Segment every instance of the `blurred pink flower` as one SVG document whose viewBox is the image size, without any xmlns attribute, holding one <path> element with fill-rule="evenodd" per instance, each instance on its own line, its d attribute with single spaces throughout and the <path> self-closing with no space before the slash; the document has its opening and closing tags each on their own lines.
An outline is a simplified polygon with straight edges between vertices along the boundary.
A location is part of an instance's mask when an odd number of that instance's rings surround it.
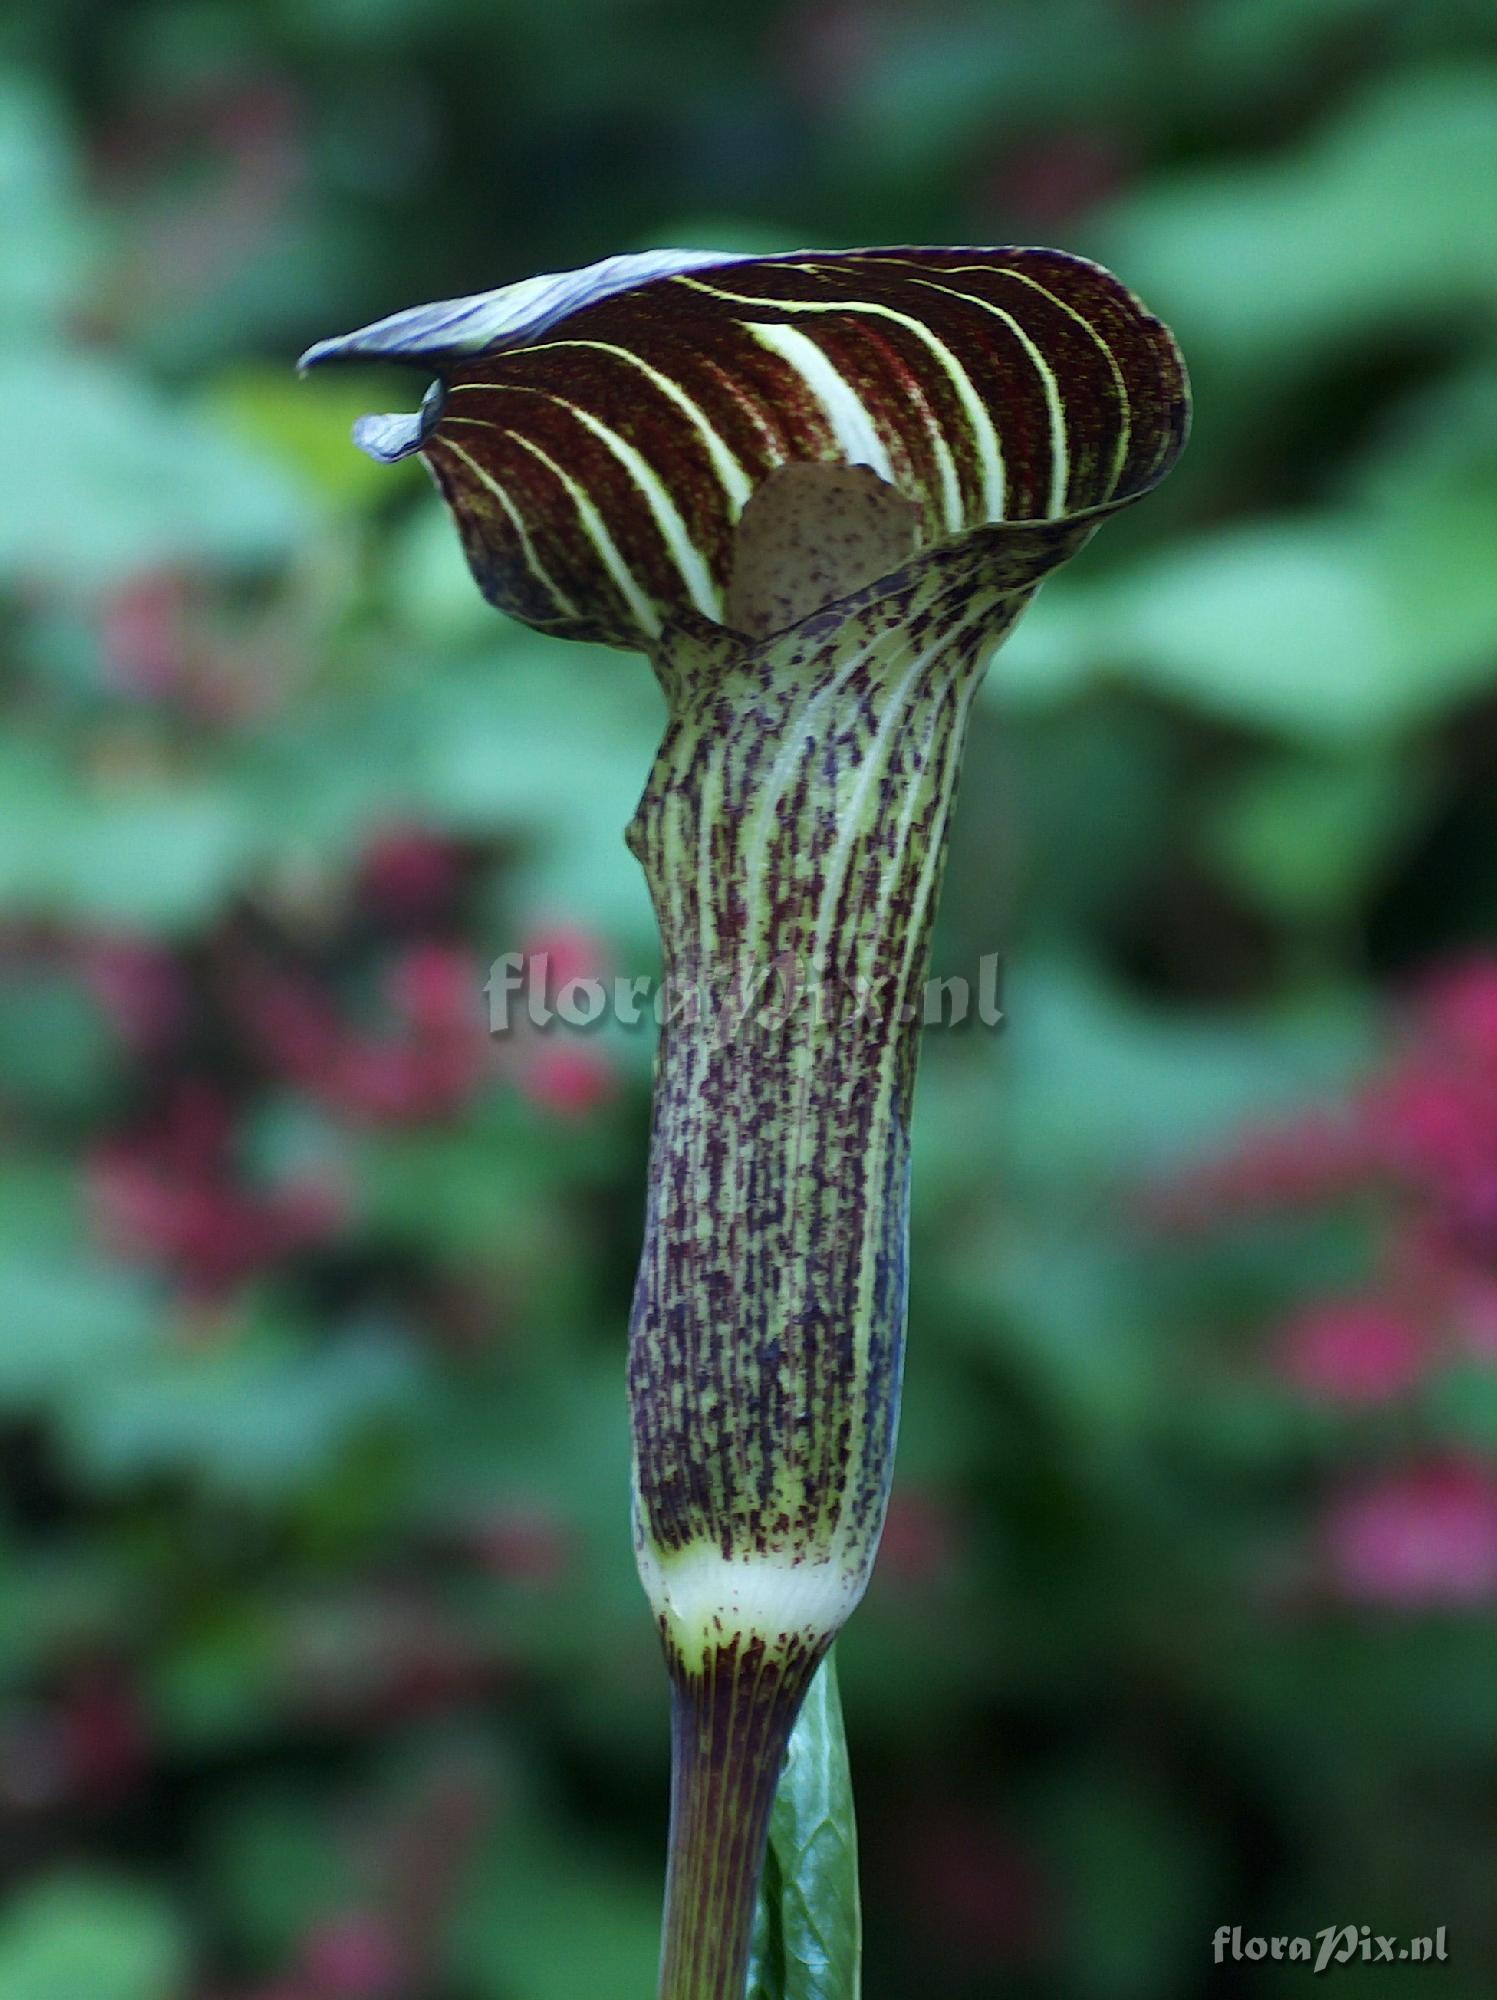
<svg viewBox="0 0 1497 2000">
<path fill-rule="evenodd" d="M 298 1605 L 282 1633 L 280 1670 L 285 1688 L 300 1712 L 322 1727 L 380 1729 L 393 1722 L 439 1712 L 490 1695 L 505 1665 L 495 1649 L 479 1641 L 423 1584 L 359 1587 Z"/>
<path fill-rule="evenodd" d="M 97 934 L 80 939 L 78 952 L 83 974 L 95 999 L 122 1041 L 135 1055 L 155 1055 L 171 1039 L 186 1017 L 188 1001 L 186 978 L 173 953 L 152 939 L 124 935 Z"/>
<path fill-rule="evenodd" d="M 588 1117 L 617 1093 L 618 1081 L 612 1061 L 598 1049 L 552 1039 L 538 1040 L 526 1049 L 518 1074 L 519 1089 L 532 1103 L 562 1119 L 579 1120 Z"/>
<path fill-rule="evenodd" d="M 1286 1379 L 1315 1400 L 1342 1405 L 1364 1405 L 1391 1401 L 1416 1385 L 1428 1366 L 1427 1344 L 1407 1317 L 1390 1305 L 1371 1297 L 1348 1297 L 1317 1302 L 1300 1311 L 1281 1331 L 1277 1344 L 1277 1365 Z"/>
<path fill-rule="evenodd" d="M 310 1090 L 326 1077 L 335 1060 L 344 1032 L 331 998 L 312 976 L 256 963 L 235 966 L 229 984 L 233 1003 L 256 1056 L 265 1066 Z"/>
<path fill-rule="evenodd" d="M 358 893 L 361 901 L 372 906 L 377 916 L 400 924 L 446 915 L 461 879 L 462 859 L 456 844 L 418 826 L 393 826 L 376 835 L 366 847 L 361 863 Z"/>
<path fill-rule="evenodd" d="M 394 961 L 387 978 L 390 1001 L 398 1015 L 420 1034 L 470 1033 L 482 1020 L 481 976 L 470 952 L 464 947 L 428 941 L 409 948 Z"/>
<path fill-rule="evenodd" d="M 103 676 L 117 692 L 147 702 L 173 705 L 210 724 L 231 725 L 265 708 L 279 681 L 263 646 L 252 641 L 253 621 L 228 619 L 207 578 L 188 570 L 163 567 L 139 571 L 102 594 L 96 614 Z"/>
<path fill-rule="evenodd" d="M 1452 1237 L 1482 1252 L 1497 1252 L 1497 1097 L 1484 1078 L 1471 1075 L 1463 1062 L 1444 1070 L 1417 1060 L 1372 1088 L 1365 1103 L 1368 1131 L 1388 1178 L 1433 1205 Z"/>
<path fill-rule="evenodd" d="M 1456 1251 L 1497 1264 L 1497 961 L 1482 958 L 1440 971 L 1425 983 L 1414 1008 L 1406 1048 L 1362 1096 L 1361 1113 L 1376 1160 L 1389 1179 L 1425 1205 Z"/>
<path fill-rule="evenodd" d="M 173 91 L 159 77 L 135 94 L 105 129 L 95 154 L 100 181 L 122 214 L 132 207 L 139 218 L 125 236 L 107 295 L 93 300 L 98 332 L 108 333 L 215 297 L 240 269 L 275 254 L 276 234 L 307 168 L 306 116 L 295 84 L 272 73 L 247 70 L 242 49 L 215 75 L 196 74 Z M 170 201 L 151 200 L 151 195 L 170 186 L 176 192 Z"/>
<path fill-rule="evenodd" d="M 463 1107 L 485 1076 L 488 1053 L 485 1041 L 478 1035 L 411 1044 L 394 1039 L 369 1037 L 350 1040 L 339 1052 L 327 1075 L 312 1087 L 333 1109 L 377 1123 L 421 1123 L 448 1118 Z"/>
<path fill-rule="evenodd" d="M 393 1031 L 369 1030 L 343 1016 L 336 1001 L 310 973 L 257 964 L 241 967 L 233 983 L 234 1002 L 258 1056 L 269 1068 L 336 1113 L 375 1124 L 419 1123 L 451 1116 L 469 1101 L 493 1067 L 475 963 L 466 950 L 432 941 L 410 947 L 394 961 L 386 976 L 387 995 L 398 1022 Z"/>
<path fill-rule="evenodd" d="M 1158 1229 L 1189 1234 L 1262 1213 L 1292 1212 L 1320 1207 L 1364 1186 L 1373 1163 L 1365 1131 L 1349 1113 L 1315 1110 L 1282 1127 L 1247 1132 L 1224 1156 L 1202 1161 L 1177 1178 L 1147 1189 L 1140 1205 L 1147 1220 Z"/>
<path fill-rule="evenodd" d="M 585 980 L 604 977 L 609 964 L 609 955 L 604 939 L 583 925 L 559 922 L 541 927 L 529 934 L 521 944 L 521 953 L 536 969 L 536 978 L 544 980 L 544 998 L 553 1006 L 559 992 L 573 980 Z"/>
<path fill-rule="evenodd" d="M 1461 1053 L 1497 1072 L 1497 959 L 1475 958 L 1437 972 L 1425 985 L 1421 1002 L 1422 1023 L 1432 1043 L 1445 1045 L 1452 1053 Z"/>
<path fill-rule="evenodd" d="M 1306 1302 L 1278 1332 L 1274 1358 L 1282 1376 L 1306 1395 L 1340 1407 L 1379 1405 L 1407 1395 L 1428 1371 L 1455 1361 L 1497 1363 L 1497 957 L 1487 956 L 1438 970 L 1412 995 L 1396 1045 L 1340 1112 L 1318 1112 L 1250 1136 L 1225 1159 L 1205 1165 L 1153 1198 L 1154 1213 L 1164 1224 L 1194 1228 L 1262 1211 L 1334 1211 L 1356 1201 L 1374 1224 L 1372 1279 L 1362 1292 Z M 1337 1595 L 1352 1601 L 1404 1609 L 1473 1607 L 1497 1601 L 1497 1466 L 1474 1457 L 1435 1456 L 1396 1470 L 1365 1473 L 1328 1502 L 1318 1528 L 1321 1557 Z"/>
<path fill-rule="evenodd" d="M 105 668 L 112 683 L 124 692 L 158 700 L 182 692 L 197 665 L 198 651 L 189 616 L 189 596 L 185 580 L 176 570 L 144 570 L 118 584 L 103 597 L 99 613 L 99 630 Z"/>
<path fill-rule="evenodd" d="M 354 1910 L 329 1917 L 314 1927 L 304 1939 L 301 1953 L 302 1975 L 320 2000 L 399 2000 L 408 1979 L 407 1955 L 391 1928 L 376 1912 Z"/>
<path fill-rule="evenodd" d="M 1208 1162 L 1148 1196 L 1148 1212 L 1163 1227 L 1195 1230 L 1241 1216 L 1280 1211 L 1318 1211 L 1358 1198 L 1378 1200 L 1384 1220 L 1378 1293 L 1349 1318 L 1343 1301 L 1312 1308 L 1285 1337 L 1284 1369 L 1312 1391 L 1342 1400 L 1374 1400 L 1397 1392 L 1417 1374 L 1417 1330 L 1429 1330 L 1439 1351 L 1497 1359 L 1497 959 L 1481 958 L 1437 972 L 1416 993 L 1398 1046 L 1340 1111 L 1319 1111 L 1252 1134 L 1222 1159 Z"/>
<path fill-rule="evenodd" d="M 1357 1191 L 1379 1191 L 1418 1204 L 1461 1250 L 1497 1262 L 1497 958 L 1480 958 L 1433 974 L 1416 994 L 1399 1046 L 1343 1109 L 1321 1110 L 1251 1133 L 1222 1158 L 1199 1165 L 1151 1196 L 1151 1211 L 1164 1224 L 1199 1228 L 1231 1215 L 1319 1206 Z"/>
<path fill-rule="evenodd" d="M 1450 1304 L 1452 1333 L 1457 1346 L 1469 1356 L 1482 1361 L 1497 1362 L 1497 1274 L 1464 1274 L 1453 1287 Z"/>
<path fill-rule="evenodd" d="M 168 1266 L 191 1295 L 209 1302 L 221 1300 L 254 1274 L 334 1234 L 343 1221 L 341 1191 L 322 1182 L 305 1182 L 258 1190 L 242 1181 L 235 1163 L 233 1118 L 227 1101 L 212 1085 L 186 1080 L 177 1086 L 160 1117 L 127 1136 L 105 1141 L 94 1149 L 87 1169 L 94 1224 L 99 1235 L 118 1255 Z"/>
<path fill-rule="evenodd" d="M 507 1581 L 550 1585 L 562 1579 L 573 1559 L 572 1542 L 564 1523 L 542 1507 L 513 1506 L 497 1510 L 478 1523 L 473 1537 L 478 1557 L 485 1569 Z"/>
<path fill-rule="evenodd" d="M 1472 1460 L 1451 1458 L 1389 1473 L 1379 1473 L 1344 1491 L 1331 1502 L 1322 1524 L 1322 1542 L 1334 1589 L 1349 1601 L 1407 1611 L 1440 1608 L 1468 1608 L 1497 1601 L 1497 1469 Z"/>
<path fill-rule="evenodd" d="M 68 1783 L 75 1796 L 91 1807 L 112 1806 L 134 1789 L 149 1767 L 152 1751 L 150 1721 L 133 1678 L 118 1664 L 97 1663 L 79 1672 L 66 1690 L 58 1713 L 59 1745 Z"/>
</svg>

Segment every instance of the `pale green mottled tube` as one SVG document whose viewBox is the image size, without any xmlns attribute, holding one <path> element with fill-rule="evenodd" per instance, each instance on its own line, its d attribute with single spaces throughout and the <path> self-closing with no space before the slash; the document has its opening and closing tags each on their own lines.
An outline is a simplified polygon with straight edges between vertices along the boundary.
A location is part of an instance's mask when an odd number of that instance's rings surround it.
<svg viewBox="0 0 1497 2000">
<path fill-rule="evenodd" d="M 649 879 L 662 936 L 667 982 L 683 1010 L 664 1024 L 658 1061 L 647 1223 L 630 1346 L 637 1554 L 673 1676 L 675 1779 L 662 1993 L 669 2000 L 740 2000 L 754 1898 L 776 1777 L 806 1688 L 866 1584 L 885 1514 L 897 1426 L 906 1298 L 910 1113 L 930 937 L 970 705 L 989 652 L 1076 528 L 1034 536 L 994 534 L 924 558 L 757 644 L 706 626 L 681 626 L 658 660 L 671 723 L 629 837 Z"/>
</svg>

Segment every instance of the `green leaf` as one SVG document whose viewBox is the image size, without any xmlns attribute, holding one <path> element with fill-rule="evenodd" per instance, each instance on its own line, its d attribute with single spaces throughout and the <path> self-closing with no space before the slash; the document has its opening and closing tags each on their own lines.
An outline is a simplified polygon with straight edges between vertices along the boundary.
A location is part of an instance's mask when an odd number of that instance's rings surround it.
<svg viewBox="0 0 1497 2000">
<path fill-rule="evenodd" d="M 1106 114 L 1119 90 L 1127 91 L 1138 45 L 1130 24 L 1115 7 L 1084 0 L 1081 4 L 1010 7 L 910 8 L 893 10 L 838 79 L 836 97 L 842 109 L 844 173 L 885 201 L 908 202 L 911 188 L 946 182 L 998 132 L 1052 133 Z M 1172 30 L 1186 32 L 1184 19 Z"/>
<path fill-rule="evenodd" d="M 1108 671 L 1215 717 L 1358 757 L 1491 687 L 1497 672 L 1497 420 L 1497 377 L 1486 363 L 1428 383 L 1398 407 L 1371 449 L 1340 479 L 1334 507 L 1244 522 L 1172 547 L 1114 576 L 1064 575 L 1048 586 L 1000 656 L 988 683 L 989 696 L 1009 708 L 1053 706 Z"/>
<path fill-rule="evenodd" d="M 1240 722 L 1306 737 L 1356 737 L 1401 720 L 1413 704 L 1407 664 L 1389 626 L 1382 587 L 1365 546 L 1340 522 L 1310 519 L 1242 527 L 1170 552 L 1132 574 L 1116 591 L 1112 608 L 1119 620 L 1113 649 L 1135 682 Z"/>
<path fill-rule="evenodd" d="M 38 970 L 25 977 L 0 983 L 0 1088 L 9 1102 L 33 1115 L 76 1117 L 97 1110 L 115 1071 L 116 1045 L 96 999 L 76 976 L 61 971 Z"/>
<path fill-rule="evenodd" d="M 833 1657 L 830 1653 L 816 1676 L 794 1731 L 774 1804 L 751 1957 L 748 2000 L 856 2000 L 860 1990 L 861 1931 L 855 1822 L 847 1750 Z"/>
<path fill-rule="evenodd" d="M 25 480 L 13 479 L 0 492 L 0 567 L 75 593 L 108 584 L 143 567 L 198 557 L 232 566 L 284 561 L 311 522 L 304 489 L 258 453 L 158 395 L 142 380 L 100 358 L 49 348 L 42 351 L 0 350 L 0 399 L 5 411 L 7 451 L 13 464 L 27 468 Z"/>
<path fill-rule="evenodd" d="M 102 1878 L 67 1876 L 40 1884 L 14 1903 L 0 1922 L 0 2000 L 113 2000 L 178 2000 L 186 1991 L 186 1950 L 176 1919 L 167 1906 L 140 1888 Z"/>
<path fill-rule="evenodd" d="M 1452 503 L 1437 518 L 1368 518 L 1315 514 L 1243 525 L 1168 551 L 1118 581 L 1075 591 L 1065 606 L 1070 617 L 1050 638 L 1124 672 L 1132 683 L 1234 723 L 1328 747 L 1365 744 L 1406 730 L 1489 687 L 1497 676 L 1497 573 L 1482 554 L 1497 531 L 1497 507 Z"/>
<path fill-rule="evenodd" d="M 1180 1988 L 1183 1971 L 1209 1931 L 1208 1915 L 1221 1871 L 1212 1828 L 1197 1824 L 1174 1796 L 1150 1783 L 1146 1773 L 1099 1760 L 1055 1771 L 1038 1814 L 1042 1844 L 1059 1885 L 1064 1913 L 1058 1935 L 1061 1989 L 1083 2000 L 1144 2000 Z"/>
<path fill-rule="evenodd" d="M 1332 917 L 1355 908 L 1376 880 L 1385 861 L 1416 822 L 1431 792 L 1432 775 L 1403 757 L 1375 754 L 1363 757 L 1277 760 L 1255 769 L 1219 803 L 1208 821 L 1207 840 L 1219 863 L 1236 882 L 1274 915 L 1290 920 Z"/>
<path fill-rule="evenodd" d="M 492 609 L 475 590 L 459 544 L 442 509 L 416 507 L 391 535 L 383 558 L 382 583 L 398 621 L 422 644 L 453 647 L 474 640 L 491 647 L 497 642 L 509 648 L 516 635 L 498 624 Z M 382 469 L 359 453 L 347 453 L 345 439 L 337 440 L 343 457 L 355 459 L 378 480 Z"/>
<path fill-rule="evenodd" d="M 1492 300 L 1497 269 L 1497 204 L 1472 198 L 1472 189 L 1488 184 L 1497 150 L 1497 76 L 1475 68 L 1402 76 L 1383 83 L 1303 152 L 1282 154 L 1265 164 L 1212 169 L 1142 193 L 1104 231 L 1106 253 L 1174 324 L 1187 351 L 1304 367 L 1342 337 L 1366 340 L 1374 329 L 1443 322 L 1453 312 Z"/>
<path fill-rule="evenodd" d="M 187 1472 L 214 1490 L 264 1498 L 302 1490 L 317 1481 L 363 1432 L 409 1408 L 417 1375 L 410 1351 L 376 1332 L 351 1333 L 335 1344 L 291 1343 L 271 1331 L 246 1331 L 217 1345 L 194 1348 L 164 1342 L 129 1374 L 119 1371 L 88 1393 L 81 1388 L 65 1414 L 75 1459 L 97 1483 L 126 1482 L 163 1473 Z"/>
<path fill-rule="evenodd" d="M 48 334 L 59 323 L 78 290 L 95 244 L 95 229 L 85 211 L 77 156 L 54 98 L 39 82 L 12 70 L 0 76 L 0 339 Z"/>
<path fill-rule="evenodd" d="M 1031 960 L 1015 968 L 1005 990 L 1010 1023 L 994 1052 L 994 1075 L 1002 1087 L 990 1115 L 1005 1130 L 1007 1153 L 1025 1182 L 1069 1195 L 1178 1165 L 1217 1144 L 1243 1120 L 1290 1116 L 1309 1100 L 1333 1101 L 1367 1055 L 1361 1011 L 1331 994 L 1270 1019 L 1205 1011 L 1160 1017 L 1109 988 L 1084 967 L 1056 958 Z M 956 1116 L 965 1103 L 969 1129 L 978 1113 L 971 1074 L 950 1080 Z M 991 1129 L 977 1116 L 978 1139 L 988 1147 Z"/>
<path fill-rule="evenodd" d="M 1261 123 L 1270 107 L 1298 104 L 1314 87 L 1313 78 L 1325 69 L 1336 75 L 1351 37 L 1370 37 L 1385 14 L 1383 0 L 1320 0 L 1310 8 L 1300 0 L 1210 0 L 1172 25 L 1172 43 L 1178 33 L 1182 54 L 1190 63 L 1190 89 L 1193 115 L 1199 119 L 1207 105 L 1211 122 L 1229 129 L 1245 116 Z"/>
<path fill-rule="evenodd" d="M 1431 1423 L 1441 1437 L 1460 1449 L 1491 1455 L 1497 1452 L 1497 1370 L 1488 1362 L 1463 1359 L 1439 1372 L 1427 1388 L 1425 1403 Z"/>
<path fill-rule="evenodd" d="M 152 1349 L 157 1309 L 148 1286 L 128 1274 L 86 1261 L 72 1251 L 66 1267 L 22 1251 L 7 1256 L 0 1265 L 0 1285 L 7 1307 L 0 1319 L 0 1410 L 19 1413 L 63 1405 L 89 1385 L 138 1365 Z"/>
<path fill-rule="evenodd" d="M 479 833 L 498 831 L 525 836 L 531 847 L 521 892 L 533 908 L 565 909 L 578 920 L 628 926 L 641 937 L 651 936 L 647 890 L 622 838 L 664 724 L 659 693 L 642 663 L 563 641 L 521 639 L 496 664 L 490 654 L 474 674 L 452 672 L 414 692 L 395 718 L 410 787 L 427 815 L 443 826 Z M 557 682 L 564 681 L 566 726 L 557 728 Z"/>
<path fill-rule="evenodd" d="M 446 1258 L 480 1261 L 524 1257 L 547 1240 L 548 1205 L 554 1202 L 559 1176 L 547 1161 L 520 1150 L 516 1123 L 490 1119 L 478 1128 L 383 1134 L 365 1144 L 360 1159 L 365 1198 L 365 1220 L 382 1242 L 436 1249 Z"/>
<path fill-rule="evenodd" d="M 523 1833 L 494 1851 L 477 1876 L 469 1907 L 455 1924 L 455 1956 L 461 1969 L 461 1990 L 487 2000 L 576 2000 L 585 1995 L 642 1995 L 653 1990 L 658 1951 L 658 1890 L 653 1882 L 575 1838 L 546 1827 L 540 1810 L 532 1805 L 525 1818 Z"/>
<path fill-rule="evenodd" d="M 305 1933 L 328 1909 L 355 1902 L 360 1886 L 345 1843 L 339 1841 L 314 1791 L 283 1780 L 234 1788 L 208 1825 L 203 1864 L 209 1907 L 237 1948 L 259 1959 L 284 1963 L 292 1960 Z"/>
<path fill-rule="evenodd" d="M 390 492 L 384 469 L 347 446 L 354 419 L 367 407 L 371 388 L 356 379 L 298 381 L 281 366 L 243 364 L 215 378 L 203 403 L 204 413 L 269 461 L 284 465 L 335 504 L 356 508 Z"/>
<path fill-rule="evenodd" d="M 67 874 L 60 898 L 77 914 L 159 933 L 183 933 L 220 908 L 249 869 L 264 836 L 250 822 L 245 802 L 224 785 L 151 787 L 90 803 L 63 850 Z"/>
<path fill-rule="evenodd" d="M 267 846 L 266 828 L 245 790 L 221 777 L 164 784 L 155 779 L 98 788 L 53 748 L 19 738 L 0 747 L 0 783 L 11 809 L 0 873 L 0 903 L 24 912 L 164 933 L 187 931 L 222 905 Z"/>
</svg>

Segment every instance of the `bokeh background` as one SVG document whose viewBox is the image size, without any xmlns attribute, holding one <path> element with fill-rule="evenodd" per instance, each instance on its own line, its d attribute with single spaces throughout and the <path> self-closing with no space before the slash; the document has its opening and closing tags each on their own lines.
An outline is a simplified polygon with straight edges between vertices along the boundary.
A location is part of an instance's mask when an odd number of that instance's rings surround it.
<svg viewBox="0 0 1497 2000">
<path fill-rule="evenodd" d="M 972 745 L 937 955 L 947 973 L 1005 954 L 1008 1030 L 929 1036 L 920 1103 L 910 1370 L 898 1493 L 875 1586 L 840 1648 L 866 1855 L 868 1999 L 1161 2000 L 1303 1991 L 1304 1967 L 1211 1963 L 1215 1927 L 1294 1935 L 1349 1921 L 1403 1937 L 1447 1927 L 1448 1964 L 1335 1975 L 1378 1995 L 1488 1996 L 1497 1976 L 1497 36 L 1486 0 L 739 0 L 729 8 L 655 0 L 59 0 L 9 9 L 0 36 L 0 799 L 0 1426 L 0 2000 L 567 2000 L 651 1992 L 665 1809 L 664 1685 L 626 1539 L 622 1335 L 641 1215 L 648 1035 L 486 1034 L 480 982 L 498 952 L 549 948 L 559 973 L 654 967 L 646 900 L 620 839 L 661 717 L 642 661 L 538 640 L 485 610 L 420 471 L 371 467 L 347 443 L 360 409 L 412 406 L 407 378 L 293 379 L 302 346 L 394 308 L 643 245 L 1054 241 L 1112 262 L 1180 332 L 1199 392 L 1195 442 L 1171 482 L 1050 586 L 992 675 Z"/>
</svg>

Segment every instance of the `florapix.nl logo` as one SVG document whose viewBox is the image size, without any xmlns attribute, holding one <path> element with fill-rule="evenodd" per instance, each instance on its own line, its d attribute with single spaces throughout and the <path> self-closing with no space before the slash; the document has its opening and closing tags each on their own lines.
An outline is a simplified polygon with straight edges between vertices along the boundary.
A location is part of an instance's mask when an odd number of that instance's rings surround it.
<svg viewBox="0 0 1497 2000">
<path fill-rule="evenodd" d="M 490 1034 L 501 1037 L 520 1027 L 582 1031 L 608 1024 L 630 1028 L 686 1023 L 711 1026 L 724 1041 L 738 1040 L 747 1030 L 784 1025 L 795 1019 L 888 1031 L 892 1027 L 997 1029 L 1003 1024 L 1001 955 L 992 952 L 978 958 L 974 973 L 931 977 L 911 988 L 899 973 L 840 974 L 809 966 L 788 952 L 766 962 L 748 962 L 666 975 L 573 973 L 559 979 L 547 951 L 503 953 L 493 961 L 485 987 Z"/>
<path fill-rule="evenodd" d="M 1367 1924 L 1326 1925 L 1311 1936 L 1282 1936 L 1244 1935 L 1241 1926 L 1219 1925 L 1213 1939 L 1213 1963 L 1279 1961 L 1302 1962 L 1317 1976 L 1347 1964 L 1410 1963 L 1446 1963 L 1446 1929 L 1442 1925 L 1429 1934 L 1406 1939 L 1377 1933 Z"/>
</svg>

